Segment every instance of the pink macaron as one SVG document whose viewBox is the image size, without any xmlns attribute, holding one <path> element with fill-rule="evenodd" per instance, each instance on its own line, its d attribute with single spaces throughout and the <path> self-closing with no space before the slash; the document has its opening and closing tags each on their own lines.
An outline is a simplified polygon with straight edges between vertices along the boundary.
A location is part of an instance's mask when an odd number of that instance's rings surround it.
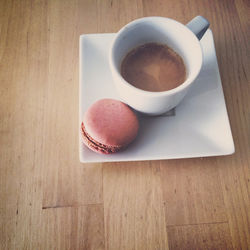
<svg viewBox="0 0 250 250">
<path fill-rule="evenodd" d="M 84 116 L 83 121 L 81 125 L 81 130 L 84 144 L 92 150 L 99 153 L 106 154 L 114 153 L 124 149 L 134 140 L 138 132 L 139 127 L 139 123 L 137 117 L 133 111 L 125 104 L 117 100 L 109 99 L 101 99 L 90 106 L 86 112 Z"/>
</svg>

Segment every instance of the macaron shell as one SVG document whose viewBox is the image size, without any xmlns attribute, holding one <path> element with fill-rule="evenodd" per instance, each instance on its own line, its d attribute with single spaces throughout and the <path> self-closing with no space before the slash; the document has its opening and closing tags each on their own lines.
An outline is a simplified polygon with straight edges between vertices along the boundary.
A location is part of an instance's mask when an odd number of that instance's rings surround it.
<svg viewBox="0 0 250 250">
<path fill-rule="evenodd" d="M 139 123 L 137 118 L 134 112 L 125 104 L 119 101 L 111 99 L 103 99 L 96 102 L 89 108 L 85 114 L 84 119 L 84 125 L 87 132 L 94 140 L 100 143 L 104 144 L 108 146 L 124 146 L 128 144 L 136 137 L 139 127 Z"/>
</svg>

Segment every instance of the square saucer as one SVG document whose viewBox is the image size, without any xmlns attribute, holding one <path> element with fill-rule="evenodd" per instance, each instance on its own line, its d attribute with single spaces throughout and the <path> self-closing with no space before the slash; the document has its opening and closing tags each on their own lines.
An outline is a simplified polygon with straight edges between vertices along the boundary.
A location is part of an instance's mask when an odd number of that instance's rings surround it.
<svg viewBox="0 0 250 250">
<path fill-rule="evenodd" d="M 227 155 L 234 153 L 234 145 L 227 113 L 216 55 L 213 38 L 212 31 L 209 29 L 201 40 L 204 59 L 203 65 L 200 74 L 184 99 L 174 110 L 162 116 L 154 117 L 139 115 L 140 125 L 139 133 L 135 141 L 130 144 L 126 150 L 114 154 L 104 155 L 93 152 L 84 145 L 81 137 L 80 126 L 84 113 L 91 104 L 100 99 L 107 98 L 120 99 L 112 82 L 112 78 L 108 63 L 108 51 L 115 34 L 89 34 L 80 36 L 80 68 L 79 99 L 79 152 L 80 162 L 86 163 L 95 162 L 143 161 L 148 160 L 173 159 Z"/>
</svg>

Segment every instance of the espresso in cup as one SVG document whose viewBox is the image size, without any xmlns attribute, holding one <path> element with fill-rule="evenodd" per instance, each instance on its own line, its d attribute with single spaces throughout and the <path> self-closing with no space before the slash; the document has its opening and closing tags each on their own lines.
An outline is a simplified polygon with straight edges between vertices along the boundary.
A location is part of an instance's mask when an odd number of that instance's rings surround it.
<svg viewBox="0 0 250 250">
<path fill-rule="evenodd" d="M 137 88 L 148 91 L 154 92 L 158 92 L 170 90 L 175 88 L 185 82 L 186 78 L 186 72 L 185 65 L 182 58 L 173 50 L 164 44 L 154 43 L 147 43 L 131 50 L 125 57 L 122 62 L 121 67 L 121 74 L 124 79 L 129 83 Z"/>
</svg>

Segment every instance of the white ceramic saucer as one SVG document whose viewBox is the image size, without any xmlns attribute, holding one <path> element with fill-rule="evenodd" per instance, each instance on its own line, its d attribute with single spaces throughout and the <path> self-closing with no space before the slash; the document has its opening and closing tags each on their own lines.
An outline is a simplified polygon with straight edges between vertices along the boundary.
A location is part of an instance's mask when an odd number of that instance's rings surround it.
<svg viewBox="0 0 250 250">
<path fill-rule="evenodd" d="M 79 151 L 80 161 L 84 163 L 95 162 L 134 161 L 187 158 L 226 155 L 234 153 L 234 145 L 227 113 L 214 45 L 212 31 L 208 30 L 201 41 L 204 57 L 204 62 L 202 69 L 198 78 L 180 105 L 175 108 L 175 111 L 164 116 L 156 117 L 152 117 L 140 116 L 140 130 L 137 138 L 127 149 L 121 152 L 109 155 L 103 155 L 95 153 L 88 149 L 82 142 L 80 130 L 80 126 L 83 115 L 89 106 L 98 99 L 105 98 L 109 98 L 120 99 L 113 85 L 108 63 L 108 49 L 115 34 L 89 34 L 80 36 L 80 65 L 79 108 Z"/>
</svg>

